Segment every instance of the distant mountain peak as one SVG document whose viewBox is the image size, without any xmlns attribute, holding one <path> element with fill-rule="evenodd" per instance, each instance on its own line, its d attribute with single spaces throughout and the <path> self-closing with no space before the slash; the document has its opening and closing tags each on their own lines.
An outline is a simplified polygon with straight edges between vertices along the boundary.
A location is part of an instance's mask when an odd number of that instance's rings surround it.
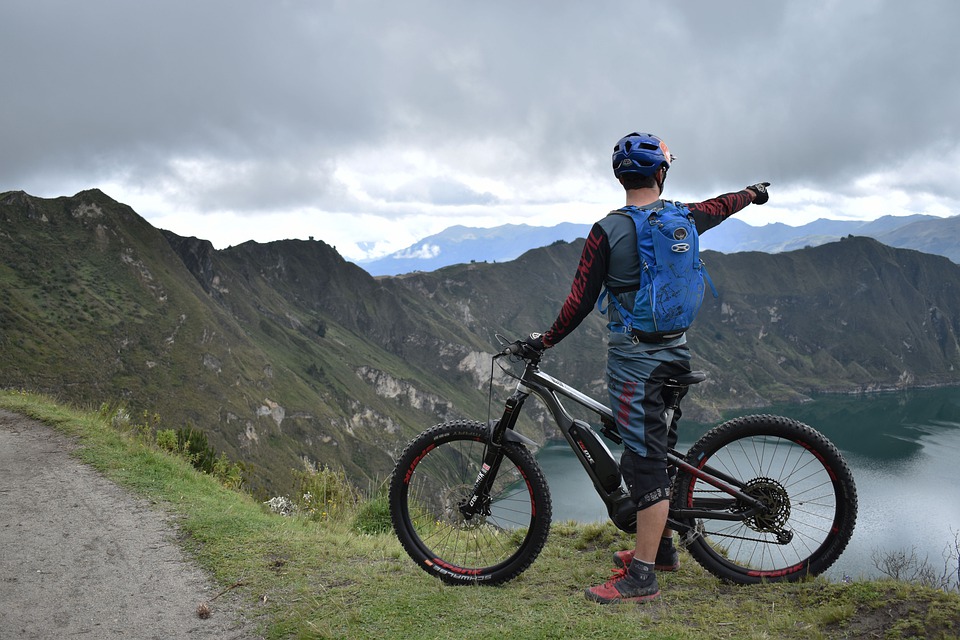
<svg viewBox="0 0 960 640">
<path fill-rule="evenodd" d="M 884 216 L 872 221 L 849 221 L 824 218 L 799 226 L 778 222 L 756 227 L 733 217 L 701 236 L 702 249 L 730 253 L 753 251 L 774 253 L 821 245 L 851 235 L 872 237 L 892 246 L 915 249 L 948 257 L 960 263 L 960 249 L 955 244 L 939 241 L 940 237 L 955 238 L 960 224 L 960 217 L 946 218 L 918 214 L 907 216 Z M 476 262 L 502 262 L 515 259 L 530 249 L 547 246 L 558 241 L 570 242 L 587 236 L 592 224 L 561 223 L 550 228 L 521 224 L 507 224 L 489 228 L 481 228 L 456 225 L 423 239 L 408 247 L 381 258 L 357 261 L 359 265 L 374 276 L 395 275 L 417 271 L 431 271 L 454 264 Z"/>
<path fill-rule="evenodd" d="M 417 271 L 431 271 L 454 264 L 476 262 L 501 262 L 513 260 L 532 248 L 547 246 L 559 240 L 570 241 L 586 236 L 591 226 L 586 224 L 561 223 L 551 227 L 541 227 L 524 224 L 507 224 L 489 228 L 470 227 L 462 225 L 452 226 L 437 234 L 431 235 L 404 249 L 378 259 L 359 261 L 358 264 L 372 275 L 395 275 Z"/>
</svg>

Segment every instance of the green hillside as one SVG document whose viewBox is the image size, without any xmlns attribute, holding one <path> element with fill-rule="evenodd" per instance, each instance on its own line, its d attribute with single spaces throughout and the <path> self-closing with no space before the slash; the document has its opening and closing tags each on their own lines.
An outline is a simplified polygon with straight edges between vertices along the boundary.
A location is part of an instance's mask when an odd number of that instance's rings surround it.
<svg viewBox="0 0 960 640">
<path fill-rule="evenodd" d="M 112 480 L 177 517 L 179 541 L 215 579 L 257 631 L 267 638 L 404 638 L 419 639 L 544 638 L 679 639 L 710 638 L 956 638 L 960 617 L 960 595 L 904 581 L 854 579 L 835 582 L 820 578 L 800 583 L 741 586 L 725 584 L 702 570 L 682 551 L 680 571 L 660 575 L 661 597 L 654 603 L 601 606 L 584 599 L 583 588 L 608 580 L 611 552 L 627 547 L 632 540 L 609 525 L 554 524 L 546 547 L 531 567 L 516 579 L 500 587 L 449 587 L 423 572 L 407 557 L 393 533 L 379 528 L 383 513 L 376 501 L 345 505 L 322 514 L 280 517 L 245 494 L 221 486 L 211 476 L 198 473 L 184 459 L 156 449 L 132 433 L 117 432 L 102 416 L 74 411 L 34 396 L 0 391 L 0 407 L 43 421 L 79 440 L 78 456 Z M 222 599 L 203 603 L 214 616 L 226 615 Z"/>
<path fill-rule="evenodd" d="M 569 290 L 582 244 L 559 242 L 506 263 L 471 263 L 397 277 L 373 278 L 321 241 L 250 242 L 218 251 L 207 241 L 157 230 L 131 209 L 96 190 L 45 200 L 14 191 L 0 196 L 0 387 L 42 391 L 80 406 L 121 405 L 133 415 L 155 414 L 166 427 L 194 426 L 206 432 L 214 448 L 247 465 L 252 486 L 265 494 L 281 493 L 292 484 L 292 470 L 328 465 L 343 470 L 360 485 L 380 482 L 409 438 L 436 422 L 463 416 L 485 419 L 495 333 L 514 338 L 549 327 Z M 853 392 L 910 386 L 960 383 L 960 267 L 945 258 L 889 247 L 863 237 L 783 254 L 704 254 L 721 297 L 708 300 L 689 338 L 696 362 L 711 378 L 688 397 L 685 415 L 705 421 L 728 409 L 803 398 L 821 391 Z M 546 355 L 544 368 L 604 401 L 604 320 L 595 313 L 570 337 Z M 537 439 L 551 435 L 535 409 L 521 428 Z M 494 406 L 511 386 L 508 378 L 496 376 Z"/>
</svg>

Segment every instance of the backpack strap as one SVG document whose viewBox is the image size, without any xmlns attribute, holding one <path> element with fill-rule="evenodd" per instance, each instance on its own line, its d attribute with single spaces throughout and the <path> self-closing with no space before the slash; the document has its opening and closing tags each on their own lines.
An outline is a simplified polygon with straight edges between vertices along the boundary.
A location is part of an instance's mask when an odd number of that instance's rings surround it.
<svg viewBox="0 0 960 640">
<path fill-rule="evenodd" d="M 633 329 L 633 315 L 620 302 L 613 291 L 605 285 L 597 301 L 597 308 L 601 315 L 606 315 L 611 305 L 618 311 L 621 322 L 611 321 L 607 324 L 608 330 L 631 334 Z M 652 217 L 664 207 L 662 201 L 658 201 L 661 205 L 655 208 L 642 208 L 634 206 L 627 206 L 611 211 L 610 214 L 619 214 L 630 218 L 634 224 L 637 233 L 639 234 L 641 225 Z M 643 261 L 642 256 L 638 255 L 641 271 L 647 268 Z M 648 215 L 644 217 L 641 213 L 645 211 Z M 609 303 L 604 306 L 605 297 Z"/>
<path fill-rule="evenodd" d="M 632 316 L 621 304 L 614 293 L 605 285 L 598 298 L 596 306 L 601 315 L 606 315 L 611 305 L 617 310 L 620 317 L 623 322 L 618 322 L 612 321 L 608 323 L 608 328 L 612 331 L 620 332 L 628 334 L 632 332 Z M 605 297 L 610 303 L 604 306 Z"/>
<path fill-rule="evenodd" d="M 719 294 L 716 288 L 713 283 L 705 264 L 701 258 L 700 263 L 701 267 L 701 271 L 712 292 L 714 298 L 719 298 Z"/>
</svg>

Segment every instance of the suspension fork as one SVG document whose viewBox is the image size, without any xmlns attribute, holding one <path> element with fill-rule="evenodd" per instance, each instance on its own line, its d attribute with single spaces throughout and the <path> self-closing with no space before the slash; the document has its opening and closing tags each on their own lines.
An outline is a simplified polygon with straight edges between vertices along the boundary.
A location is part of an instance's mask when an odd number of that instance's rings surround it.
<svg viewBox="0 0 960 640">
<path fill-rule="evenodd" d="M 514 428 L 517 422 L 520 410 L 529 393 L 518 389 L 505 403 L 502 417 L 489 425 L 482 464 L 470 495 L 458 505 L 461 514 L 468 520 L 478 513 L 485 516 L 490 515 L 490 506 L 492 502 L 490 491 L 497 475 L 504 456 L 503 449 L 505 441 L 518 440 L 527 440 L 518 434 L 512 437 L 508 434 L 514 434 Z"/>
</svg>

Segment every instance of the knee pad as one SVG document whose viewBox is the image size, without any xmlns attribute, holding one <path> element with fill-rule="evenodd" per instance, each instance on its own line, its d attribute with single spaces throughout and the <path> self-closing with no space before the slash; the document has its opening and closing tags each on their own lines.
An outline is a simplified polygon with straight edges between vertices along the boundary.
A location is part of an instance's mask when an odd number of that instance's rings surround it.
<svg viewBox="0 0 960 640">
<path fill-rule="evenodd" d="M 669 491 L 671 480 L 668 474 L 666 461 L 641 457 L 630 449 L 625 449 L 621 459 L 621 472 L 629 489 L 631 497 L 636 503 L 639 512 L 661 501 L 669 499 Z"/>
</svg>

